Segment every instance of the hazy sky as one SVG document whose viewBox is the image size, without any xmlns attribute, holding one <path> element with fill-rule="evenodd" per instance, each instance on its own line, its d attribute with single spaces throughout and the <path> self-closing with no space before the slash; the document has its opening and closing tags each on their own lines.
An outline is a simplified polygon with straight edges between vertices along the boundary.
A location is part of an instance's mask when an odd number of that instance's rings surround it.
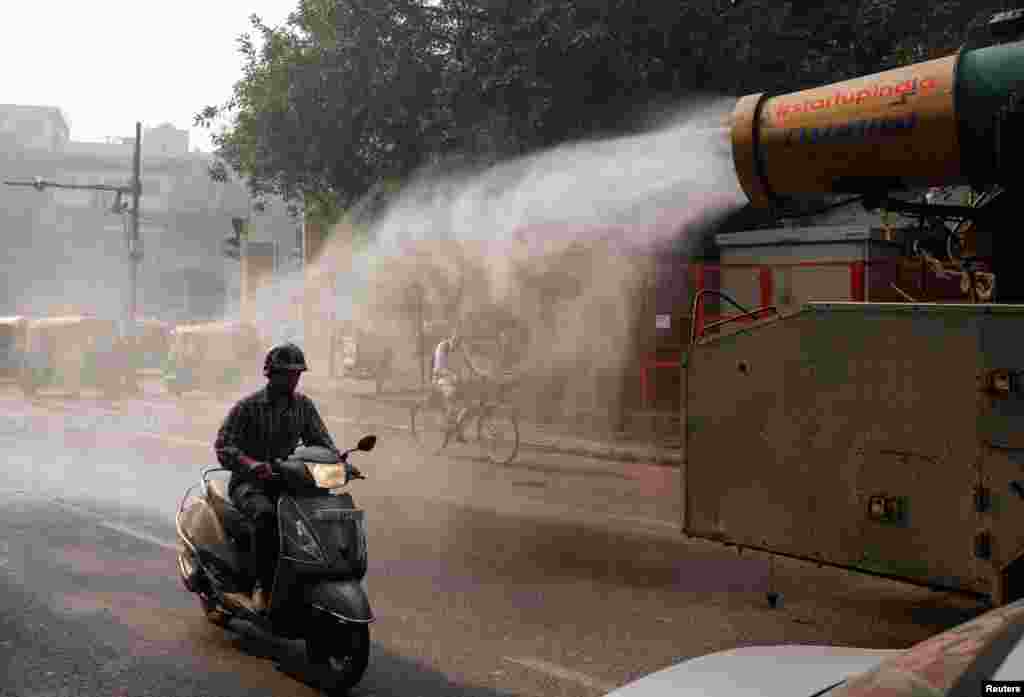
<svg viewBox="0 0 1024 697">
<path fill-rule="evenodd" d="M 190 130 L 190 148 L 210 149 L 208 132 L 191 127 L 193 115 L 205 105 L 223 103 L 230 95 L 231 85 L 241 77 L 241 58 L 237 51 L 236 37 L 249 30 L 248 16 L 255 13 L 269 25 L 280 24 L 298 5 L 298 0 L 182 0 L 155 2 L 151 0 L 50 0 L 3 1 L 3 26 L 0 37 L 0 103 L 56 106 L 62 109 L 70 122 L 72 140 L 101 140 L 108 136 L 134 136 L 134 122 L 141 121 L 144 129 L 165 122 Z"/>
</svg>

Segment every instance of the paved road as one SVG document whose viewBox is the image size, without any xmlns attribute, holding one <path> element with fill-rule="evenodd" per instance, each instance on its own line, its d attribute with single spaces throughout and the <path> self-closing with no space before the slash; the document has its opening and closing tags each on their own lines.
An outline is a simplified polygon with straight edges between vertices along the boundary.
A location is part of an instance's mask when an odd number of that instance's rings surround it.
<svg viewBox="0 0 1024 697">
<path fill-rule="evenodd" d="M 489 467 L 466 453 L 426 459 L 400 434 L 383 435 L 378 448 L 356 462 L 371 479 L 352 485 L 371 522 L 369 588 L 376 615 L 370 668 L 356 695 L 592 696 L 685 657 L 744 644 L 792 642 L 899 648 L 963 620 L 971 604 L 949 596 L 792 562 L 777 563 L 775 584 L 787 600 L 779 611 L 766 607 L 767 562 L 680 538 L 677 471 L 528 452 L 517 467 Z M 13 391 L 0 390 L 0 448 L 5 464 L 0 480 L 0 657 L 3 695 L 317 695 L 304 663 L 301 643 L 280 641 L 242 623 L 226 631 L 206 624 L 193 597 L 182 589 L 174 568 L 172 514 L 179 498 L 210 459 L 213 430 L 227 405 L 211 400 L 139 401 L 114 407 L 90 401 L 26 403 Z M 340 443 L 359 437 L 333 404 L 327 414 Z"/>
</svg>

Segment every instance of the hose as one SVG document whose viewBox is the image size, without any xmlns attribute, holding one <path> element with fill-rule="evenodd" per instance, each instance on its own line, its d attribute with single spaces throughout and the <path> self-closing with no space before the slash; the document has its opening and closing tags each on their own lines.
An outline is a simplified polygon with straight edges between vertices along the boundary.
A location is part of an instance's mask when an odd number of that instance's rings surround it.
<svg viewBox="0 0 1024 697">
<path fill-rule="evenodd" d="M 751 311 L 742 306 L 733 298 L 724 292 L 717 290 L 703 289 L 695 295 L 691 308 L 691 320 L 690 345 L 694 343 L 696 339 L 696 324 L 693 320 L 697 315 L 697 310 L 699 305 L 705 294 L 712 294 L 724 299 L 740 310 L 741 314 L 750 314 Z"/>
</svg>

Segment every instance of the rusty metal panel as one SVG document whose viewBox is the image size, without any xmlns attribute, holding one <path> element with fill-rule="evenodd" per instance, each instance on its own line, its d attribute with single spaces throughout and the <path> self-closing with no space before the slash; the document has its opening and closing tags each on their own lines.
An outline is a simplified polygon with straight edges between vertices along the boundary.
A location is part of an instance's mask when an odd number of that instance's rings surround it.
<svg viewBox="0 0 1024 697">
<path fill-rule="evenodd" d="M 715 240 L 721 250 L 723 264 L 749 264 L 788 265 L 812 262 L 840 262 L 862 260 L 872 257 L 899 255 L 902 251 L 902 245 L 889 239 L 885 231 L 861 225 L 849 225 L 835 226 L 824 225 L 804 228 L 780 228 L 764 230 L 756 230 L 716 235 Z"/>
<path fill-rule="evenodd" d="M 842 301 L 851 299 L 851 272 L 849 266 L 845 265 L 838 266 L 808 267 L 800 267 L 789 269 L 791 273 L 791 297 L 793 301 L 799 304 L 816 301 Z"/>
<path fill-rule="evenodd" d="M 988 375 L 993 371 L 1004 371 L 1015 377 L 1008 385 L 1009 391 L 1002 395 L 992 395 L 979 389 L 975 397 L 978 408 L 979 446 L 983 460 L 983 488 L 981 492 L 985 511 L 977 533 L 991 535 L 991 556 L 989 562 L 994 572 L 1001 571 L 1024 554 L 1024 379 L 1024 307 L 1004 306 L 995 308 L 984 316 L 981 325 L 982 366 L 979 376 L 979 387 L 984 387 Z"/>
<path fill-rule="evenodd" d="M 973 496 L 980 480 L 977 407 L 981 306 L 939 306 L 850 303 L 813 303 L 795 315 L 702 343 L 693 349 L 688 367 L 685 526 L 689 534 L 942 586 L 987 592 L 987 568 L 974 555 L 979 516 Z"/>
<path fill-rule="evenodd" d="M 721 266 L 721 290 L 747 309 L 752 310 L 762 306 L 761 298 L 760 269 L 748 267 L 731 268 L 727 266 Z M 739 310 L 727 303 L 722 306 L 727 314 L 734 314 Z"/>
</svg>

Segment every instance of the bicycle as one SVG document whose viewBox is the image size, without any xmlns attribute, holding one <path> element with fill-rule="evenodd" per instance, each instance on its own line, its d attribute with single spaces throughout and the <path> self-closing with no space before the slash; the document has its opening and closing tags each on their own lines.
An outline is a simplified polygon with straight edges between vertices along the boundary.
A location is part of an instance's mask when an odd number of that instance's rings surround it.
<svg viewBox="0 0 1024 697">
<path fill-rule="evenodd" d="M 432 455 L 440 454 L 454 437 L 457 426 L 464 429 L 472 419 L 476 420 L 476 438 L 483 452 L 484 457 L 494 464 L 505 465 L 511 463 L 518 453 L 520 441 L 518 416 L 504 402 L 504 392 L 508 385 L 502 384 L 498 386 L 499 396 L 494 400 L 487 399 L 485 390 L 481 390 L 482 395 L 479 400 L 473 400 L 461 421 L 456 424 L 449 423 L 445 402 L 439 391 L 433 388 L 425 398 L 414 403 L 410 408 L 410 430 L 414 439 Z"/>
</svg>

